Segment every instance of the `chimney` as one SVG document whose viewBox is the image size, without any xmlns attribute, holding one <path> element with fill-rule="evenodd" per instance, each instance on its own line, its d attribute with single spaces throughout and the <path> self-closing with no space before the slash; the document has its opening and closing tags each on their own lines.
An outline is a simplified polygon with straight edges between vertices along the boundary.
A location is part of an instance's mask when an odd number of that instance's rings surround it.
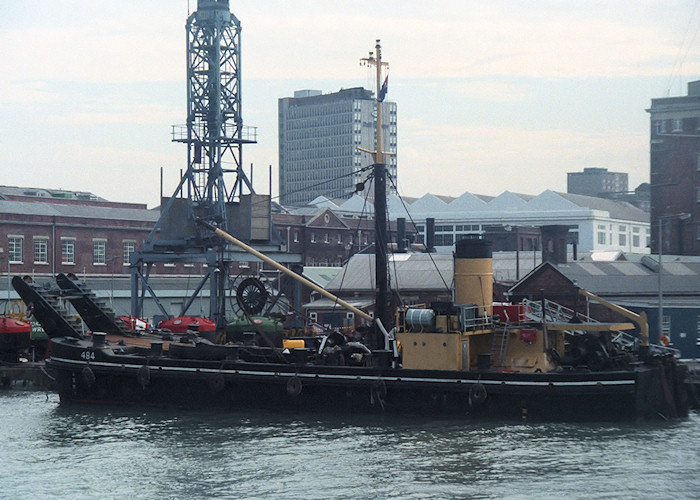
<svg viewBox="0 0 700 500">
<path fill-rule="evenodd" d="M 434 245 L 435 233 L 435 218 L 426 218 L 425 235 L 425 251 L 428 253 L 434 253 L 435 251 Z"/>
<path fill-rule="evenodd" d="M 454 257 L 454 300 L 456 304 L 477 304 L 478 316 L 487 317 L 492 314 L 493 294 L 493 277 L 492 242 L 488 240 L 471 238 L 465 238 L 456 242 Z"/>
<path fill-rule="evenodd" d="M 570 226 L 566 225 L 548 225 L 541 227 L 542 253 L 542 262 L 547 261 L 555 265 L 567 263 L 567 236 Z"/>
<path fill-rule="evenodd" d="M 406 253 L 406 218 L 397 218 L 397 253 Z"/>
</svg>

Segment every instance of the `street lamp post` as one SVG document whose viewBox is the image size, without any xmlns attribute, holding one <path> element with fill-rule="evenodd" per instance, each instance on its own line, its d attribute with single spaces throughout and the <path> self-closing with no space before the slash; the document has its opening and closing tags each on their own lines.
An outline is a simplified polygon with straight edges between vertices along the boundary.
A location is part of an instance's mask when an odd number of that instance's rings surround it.
<svg viewBox="0 0 700 500">
<path fill-rule="evenodd" d="M 662 262 L 663 254 L 663 225 L 666 220 L 678 219 L 680 222 L 689 219 L 691 214 L 684 213 L 676 214 L 660 217 L 657 221 L 658 225 L 658 306 L 658 331 L 659 339 L 663 334 L 663 297 L 662 276 L 663 266 Z"/>
<path fill-rule="evenodd" d="M 663 233 L 662 228 L 664 219 L 662 218 L 658 220 L 658 293 L 658 334 L 660 339 L 663 334 L 663 299 L 662 276 L 662 260 L 663 252 L 662 235 Z"/>
</svg>

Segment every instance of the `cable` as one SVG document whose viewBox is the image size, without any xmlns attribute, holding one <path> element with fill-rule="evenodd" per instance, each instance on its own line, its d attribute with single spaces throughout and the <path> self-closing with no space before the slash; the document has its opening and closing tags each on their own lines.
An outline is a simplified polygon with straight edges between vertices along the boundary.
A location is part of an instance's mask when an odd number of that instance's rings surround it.
<svg viewBox="0 0 700 500">
<path fill-rule="evenodd" d="M 349 173 L 341 175 L 337 177 L 304 187 L 297 190 L 286 192 L 285 195 L 288 195 L 306 191 L 318 187 L 331 183 L 344 178 L 353 176 L 371 169 L 374 165 L 369 165 L 358 170 L 354 170 Z M 336 191 L 331 191 L 330 196 L 335 193 L 339 196 L 347 193 L 342 191 L 338 190 Z M 276 196 L 270 196 L 270 201 L 279 199 L 281 195 Z M 267 204 L 268 200 L 257 202 L 252 205 L 261 204 Z"/>
<path fill-rule="evenodd" d="M 363 206 L 360 215 L 355 232 L 358 236 L 358 242 L 357 240 L 358 250 L 359 255 L 361 251 L 361 241 L 359 236 L 360 232 L 360 226 L 363 219 L 362 216 L 364 215 L 368 200 L 369 190 L 366 190 Z M 338 290 L 342 290 L 343 283 L 345 279 L 346 274 L 348 270 L 351 257 L 349 257 L 347 262 L 344 268 L 340 284 Z M 363 183 L 363 184 L 369 181 L 374 177 L 371 173 Z M 337 305 L 337 301 L 334 305 L 332 310 L 335 312 Z M 371 273 L 370 271 L 370 284 L 371 282 Z M 373 284 L 371 288 L 374 288 Z"/>
<path fill-rule="evenodd" d="M 396 185 L 392 176 L 387 172 L 387 177 L 390 181 L 392 186 L 396 192 L 398 197 L 401 202 L 403 207 L 411 222 L 415 227 L 417 226 L 415 222 L 412 218 L 410 213 L 402 197 L 398 193 L 398 189 Z M 439 269 L 430 252 L 426 252 L 441 279 L 445 287 L 446 291 L 451 293 L 451 289 L 447 284 Z"/>
<path fill-rule="evenodd" d="M 676 67 L 678 67 L 679 77 L 682 66 L 682 61 L 685 59 L 700 28 L 696 28 L 695 32 L 690 43 L 689 43 L 685 54 L 681 58 L 681 53 L 685 45 L 689 31 L 695 16 L 695 13 L 700 3 L 700 0 L 697 0 L 694 6 L 685 31 L 674 62 L 666 89 L 667 96 L 670 95 L 671 86 L 672 86 L 676 71 Z"/>
</svg>

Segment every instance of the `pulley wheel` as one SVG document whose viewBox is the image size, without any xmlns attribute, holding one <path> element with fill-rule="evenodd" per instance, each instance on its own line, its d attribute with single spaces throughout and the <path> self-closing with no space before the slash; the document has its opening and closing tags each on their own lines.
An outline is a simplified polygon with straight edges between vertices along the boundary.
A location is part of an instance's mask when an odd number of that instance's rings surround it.
<svg viewBox="0 0 700 500">
<path fill-rule="evenodd" d="M 239 307 L 249 315 L 258 315 L 263 309 L 267 300 L 268 294 L 263 284 L 257 279 L 250 277 L 252 278 L 247 278 L 241 282 L 236 291 L 236 297 Z"/>
</svg>

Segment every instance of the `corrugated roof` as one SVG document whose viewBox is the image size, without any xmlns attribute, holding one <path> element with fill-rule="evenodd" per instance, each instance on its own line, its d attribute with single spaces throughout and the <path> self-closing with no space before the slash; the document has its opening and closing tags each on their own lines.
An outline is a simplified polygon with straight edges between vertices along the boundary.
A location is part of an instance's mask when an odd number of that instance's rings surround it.
<svg viewBox="0 0 700 500">
<path fill-rule="evenodd" d="M 0 213 L 42 216 L 47 216 L 104 219 L 156 222 L 161 214 L 158 210 L 138 209 L 72 204 L 61 204 L 14 201 L 8 201 L 0 200 Z"/>
<path fill-rule="evenodd" d="M 340 267 L 312 267 L 308 266 L 303 268 L 303 276 L 315 283 L 321 287 L 326 288 L 328 283 L 343 269 Z"/>
<path fill-rule="evenodd" d="M 342 311 L 346 310 L 335 301 L 326 298 L 322 298 L 302 305 L 302 309 L 322 309 L 337 308 Z M 348 298 L 350 299 L 342 299 L 352 306 L 361 309 L 370 306 L 374 304 L 374 300 L 365 298 L 363 299 Z"/>
<path fill-rule="evenodd" d="M 627 202 L 607 199 L 575 194 L 565 193 L 557 193 L 557 194 L 581 207 L 585 207 L 596 210 L 607 211 L 612 219 L 616 219 L 643 222 L 649 222 L 650 214 Z"/>
<path fill-rule="evenodd" d="M 640 262 L 588 263 L 573 262 L 556 266 L 559 271 L 567 278 L 581 287 L 594 293 L 607 296 L 614 295 L 653 295 L 658 293 L 658 274 Z M 688 261 L 686 262 L 671 262 L 663 264 L 662 289 L 664 294 L 700 294 L 700 263 Z"/>
<path fill-rule="evenodd" d="M 390 259 L 389 268 L 392 289 L 405 290 L 451 290 L 453 278 L 453 256 L 443 254 L 399 254 L 401 259 Z M 327 289 L 331 291 L 356 292 L 367 292 L 375 289 L 375 260 L 373 254 L 359 254 L 352 257 L 344 270 L 338 273 L 327 285 Z"/>
</svg>

